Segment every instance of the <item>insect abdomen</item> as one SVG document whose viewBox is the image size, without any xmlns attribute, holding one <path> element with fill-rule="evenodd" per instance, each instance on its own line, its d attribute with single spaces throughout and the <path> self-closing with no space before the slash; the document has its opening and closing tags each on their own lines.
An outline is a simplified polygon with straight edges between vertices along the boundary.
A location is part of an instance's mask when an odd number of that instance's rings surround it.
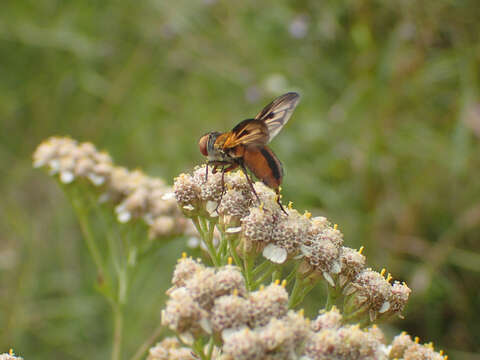
<svg viewBox="0 0 480 360">
<path fill-rule="evenodd" d="M 246 149 L 244 155 L 244 160 L 245 164 L 252 172 L 255 176 L 261 180 L 268 186 L 274 189 L 278 189 L 282 181 L 283 175 L 283 169 L 281 163 L 273 152 L 267 147 Z"/>
</svg>

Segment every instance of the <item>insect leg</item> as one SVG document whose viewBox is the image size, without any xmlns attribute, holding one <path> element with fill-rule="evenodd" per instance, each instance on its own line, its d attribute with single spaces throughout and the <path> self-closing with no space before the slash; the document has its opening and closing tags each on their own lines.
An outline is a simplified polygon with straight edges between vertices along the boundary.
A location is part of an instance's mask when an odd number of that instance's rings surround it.
<svg viewBox="0 0 480 360">
<path fill-rule="evenodd" d="M 225 193 L 226 192 L 225 187 L 224 177 L 225 173 L 230 171 L 238 167 L 238 164 L 233 164 L 229 166 L 225 168 L 225 167 L 222 168 L 222 172 L 221 183 L 222 188 L 221 195 L 216 207 L 215 211 L 217 211 L 218 207 L 219 207 Z"/>
<path fill-rule="evenodd" d="M 208 180 L 208 164 L 209 164 L 207 161 L 206 166 L 205 181 L 206 183 Z"/>
<path fill-rule="evenodd" d="M 253 183 L 249 176 L 246 168 L 243 163 L 240 163 L 241 168 L 250 186 L 252 191 L 255 195 L 259 203 L 261 203 L 261 201 L 259 197 L 254 188 Z"/>
<path fill-rule="evenodd" d="M 276 201 L 280 207 L 283 213 L 288 216 L 288 214 L 284 208 L 280 201 L 280 192 L 278 188 L 274 191 L 276 191 Z"/>
</svg>

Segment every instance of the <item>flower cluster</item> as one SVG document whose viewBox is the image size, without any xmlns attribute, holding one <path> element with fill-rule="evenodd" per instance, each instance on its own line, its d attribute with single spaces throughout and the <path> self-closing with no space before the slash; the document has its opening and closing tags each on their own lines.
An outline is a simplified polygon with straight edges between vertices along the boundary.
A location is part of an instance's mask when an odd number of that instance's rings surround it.
<svg viewBox="0 0 480 360">
<path fill-rule="evenodd" d="M 387 345 L 382 331 L 376 325 L 362 330 L 358 325 L 350 325 L 335 306 L 329 311 L 323 311 L 312 321 L 304 317 L 303 310 L 295 311 L 287 309 L 289 297 L 284 284 L 277 282 L 256 291 L 247 292 L 240 269 L 234 266 L 228 265 L 214 270 L 184 255 L 178 262 L 172 279 L 173 287 L 167 291 L 169 298 L 165 309 L 162 313 L 162 322 L 177 334 L 180 340 L 167 338 L 151 349 L 148 360 L 175 359 L 195 359 L 188 349 L 195 349 L 196 355 L 203 358 L 210 353 L 209 359 L 233 360 L 290 359 L 320 360 L 329 359 L 361 360 L 365 359 L 445 360 L 443 353 L 435 352 L 431 344 L 421 345 L 403 333 L 395 338 L 391 345 Z M 207 336 L 215 340 L 215 346 L 211 348 L 207 345 L 193 346 Z"/>
<path fill-rule="evenodd" d="M 201 334 L 215 334 L 223 337 L 225 331 L 229 331 L 247 326 L 254 327 L 266 324 L 271 317 L 280 318 L 288 312 L 288 295 L 284 287 L 277 283 L 248 294 L 242 273 L 238 267 L 229 265 L 215 269 L 204 266 L 191 258 L 183 257 L 178 263 L 172 280 L 173 286 L 167 292 L 170 298 L 165 309 L 162 314 L 162 323 L 180 335 L 186 342 L 194 336 Z"/>
<path fill-rule="evenodd" d="M 149 177 L 139 170 L 130 171 L 123 167 L 115 166 L 111 158 L 107 153 L 98 151 L 92 143 L 87 142 L 81 143 L 66 137 L 51 137 L 39 145 L 33 155 L 34 167 L 46 167 L 51 175 L 58 175 L 61 182 L 65 184 L 71 183 L 77 179 L 83 179 L 93 186 L 98 188 L 101 194 L 99 198 L 103 202 L 109 200 L 116 204 L 115 212 L 119 222 L 126 223 L 133 219 L 143 219 L 149 227 L 151 238 L 185 233 L 193 230 L 189 223 L 181 216 L 174 198 L 170 196 L 172 190 L 161 179 Z"/>
<path fill-rule="evenodd" d="M 12 349 L 9 349 L 11 350 L 7 353 L 0 354 L 0 360 L 21 360 L 24 358 L 20 357 L 17 357 L 14 353 Z"/>
<path fill-rule="evenodd" d="M 290 203 L 284 214 L 278 205 L 275 192 L 261 183 L 255 183 L 254 188 L 262 203 L 258 203 L 243 172 L 224 173 L 222 185 L 222 174 L 210 172 L 203 166 L 196 168 L 192 174 L 182 174 L 175 179 L 174 188 L 175 198 L 186 216 L 193 219 L 204 218 L 229 236 L 238 239 L 237 248 L 244 257 L 250 254 L 260 254 L 273 264 L 282 264 L 292 260 L 298 263 L 298 274 L 302 275 L 306 282 L 314 282 L 321 277 L 325 279 L 333 290 L 335 298 L 348 297 L 348 306 L 345 310 L 357 320 L 367 316 L 372 323 L 379 317 L 385 318 L 401 314 L 411 292 L 406 284 L 397 281 L 392 284 L 390 273 L 385 279 L 385 270 L 379 273 L 365 267 L 366 261 L 361 249 L 357 251 L 343 245 L 343 234 L 324 217 L 313 217 L 307 212 L 300 214 Z M 222 248 L 220 241 L 218 248 Z"/>
<path fill-rule="evenodd" d="M 191 349 L 187 347 L 183 347 L 177 339 L 173 337 L 167 337 L 149 350 L 149 354 L 146 360 L 197 360 L 193 353 Z"/>
</svg>

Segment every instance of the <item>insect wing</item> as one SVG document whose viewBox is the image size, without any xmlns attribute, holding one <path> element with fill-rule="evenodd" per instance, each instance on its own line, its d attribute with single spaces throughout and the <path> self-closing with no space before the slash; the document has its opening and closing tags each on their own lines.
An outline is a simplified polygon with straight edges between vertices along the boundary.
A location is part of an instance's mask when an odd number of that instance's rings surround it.
<svg viewBox="0 0 480 360">
<path fill-rule="evenodd" d="M 269 132 L 268 128 L 264 122 L 256 119 L 248 119 L 241 122 L 236 126 L 232 130 L 229 134 L 223 145 L 223 148 L 226 149 L 232 148 L 238 145 L 252 146 L 252 147 L 265 145 L 268 141 L 269 137 Z"/>
<path fill-rule="evenodd" d="M 267 143 L 271 141 L 280 131 L 290 118 L 294 110 L 299 102 L 300 96 L 298 93 L 290 92 L 276 98 L 261 111 L 255 118 L 264 122 L 268 128 L 269 136 Z"/>
</svg>

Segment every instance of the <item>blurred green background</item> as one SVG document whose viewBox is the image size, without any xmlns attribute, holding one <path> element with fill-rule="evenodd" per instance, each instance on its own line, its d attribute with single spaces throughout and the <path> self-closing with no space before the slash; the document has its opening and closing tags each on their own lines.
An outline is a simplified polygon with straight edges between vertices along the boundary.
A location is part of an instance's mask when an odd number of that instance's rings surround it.
<svg viewBox="0 0 480 360">
<path fill-rule="evenodd" d="M 285 91 L 299 91 L 303 98 L 292 119 L 271 145 L 285 166 L 284 200 L 338 223 L 349 247 L 365 246 L 369 265 L 378 270 L 385 266 L 397 279 L 405 280 L 413 290 L 405 318 L 389 326 L 392 333 L 405 329 L 425 342 L 433 341 L 454 359 L 474 359 L 480 348 L 480 107 L 479 88 L 480 42 L 480 7 L 477 0 L 395 1 L 245 1 L 185 0 L 105 1 L 3 0 L 0 13 L 0 309 L 0 351 L 13 347 L 27 359 L 103 359 L 109 356 L 111 337 L 110 315 L 106 303 L 94 290 L 95 273 L 71 207 L 56 183 L 43 172 L 31 168 L 31 153 L 44 138 L 53 135 L 69 135 L 81 141 L 91 141 L 111 154 L 117 163 L 171 180 L 177 173 L 190 170 L 202 161 L 197 145 L 199 136 L 210 130 L 227 130 L 245 118 L 254 116 L 264 105 Z M 151 259 L 128 313 L 124 351 L 128 354 L 147 338 L 157 323 L 174 262 L 186 245 L 183 238 L 170 243 Z"/>
</svg>

